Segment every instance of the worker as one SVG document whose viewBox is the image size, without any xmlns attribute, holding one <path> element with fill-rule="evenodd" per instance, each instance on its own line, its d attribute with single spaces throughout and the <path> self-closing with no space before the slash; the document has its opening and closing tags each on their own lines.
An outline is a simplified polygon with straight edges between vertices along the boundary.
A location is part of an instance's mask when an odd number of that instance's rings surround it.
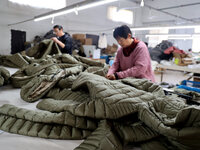
<svg viewBox="0 0 200 150">
<path fill-rule="evenodd" d="M 72 39 L 70 35 L 68 34 L 63 32 L 63 27 L 60 25 L 56 25 L 53 27 L 54 33 L 55 33 L 57 37 L 50 38 L 56 43 L 57 43 L 62 53 L 65 53 L 72 54 Z"/>
<path fill-rule="evenodd" d="M 127 25 L 123 25 L 123 26 L 118 27 L 114 30 L 113 35 L 116 40 L 121 47 L 122 48 L 119 48 L 113 64 L 110 68 L 106 77 L 107 78 L 111 80 L 121 79 L 129 77 L 140 78 L 145 78 L 152 81 L 153 82 L 155 82 L 154 74 L 152 70 L 151 61 L 150 55 L 148 50 L 147 47 L 144 42 L 140 41 L 135 38 L 132 37 L 132 33 L 130 29 Z"/>
</svg>

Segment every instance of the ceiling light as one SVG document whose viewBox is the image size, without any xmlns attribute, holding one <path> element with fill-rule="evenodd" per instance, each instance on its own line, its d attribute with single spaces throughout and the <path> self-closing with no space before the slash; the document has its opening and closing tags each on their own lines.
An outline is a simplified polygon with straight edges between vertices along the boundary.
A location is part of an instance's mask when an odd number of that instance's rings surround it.
<svg viewBox="0 0 200 150">
<path fill-rule="evenodd" d="M 141 0 L 141 2 L 140 6 L 143 7 L 144 7 L 144 0 Z"/>
<path fill-rule="evenodd" d="M 167 39 L 171 40 L 169 39 L 174 40 L 192 40 L 194 38 L 190 37 L 170 37 Z"/>
<path fill-rule="evenodd" d="M 165 26 L 161 27 L 163 26 L 157 27 L 141 27 L 131 28 L 132 31 L 138 31 L 151 30 L 155 30 L 170 29 L 183 29 L 192 28 L 196 28 L 200 27 L 200 25 L 184 25 L 182 26 Z"/>
<path fill-rule="evenodd" d="M 77 6 L 72 8 L 61 9 L 60 11 L 58 10 L 54 12 L 51 13 L 38 16 L 35 17 L 34 21 L 39 21 L 54 17 L 62 15 L 67 14 L 74 12 L 83 10 L 99 6 L 103 5 L 117 1 L 119 0 L 100 0 L 102 1 L 91 2 L 84 4 L 83 1 L 79 7 L 78 3 Z"/>
<path fill-rule="evenodd" d="M 79 13 L 77 8 L 73 9 L 75 10 L 75 14 L 78 15 Z"/>
<path fill-rule="evenodd" d="M 51 23 L 54 24 L 54 17 L 52 17 L 52 19 Z"/>
<path fill-rule="evenodd" d="M 190 37 L 193 35 L 189 34 L 149 34 L 145 36 L 146 38 L 149 37 L 153 37 L 162 36 L 175 37 Z"/>
<path fill-rule="evenodd" d="M 163 36 L 168 38 L 169 39 L 189 39 L 200 38 L 200 34 L 149 34 L 145 36 L 146 38 L 151 37 L 159 37 Z"/>
</svg>

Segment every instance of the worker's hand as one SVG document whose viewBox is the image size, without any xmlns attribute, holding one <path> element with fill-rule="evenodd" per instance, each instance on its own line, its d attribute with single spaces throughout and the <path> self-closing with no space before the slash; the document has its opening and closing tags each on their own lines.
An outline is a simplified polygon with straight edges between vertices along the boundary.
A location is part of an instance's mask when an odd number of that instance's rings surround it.
<svg viewBox="0 0 200 150">
<path fill-rule="evenodd" d="M 59 40 L 55 37 L 52 37 L 51 40 L 52 40 L 56 43 L 58 43 Z"/>
<path fill-rule="evenodd" d="M 110 80 L 116 80 L 115 75 L 113 74 L 109 75 L 106 75 L 106 78 Z"/>
</svg>

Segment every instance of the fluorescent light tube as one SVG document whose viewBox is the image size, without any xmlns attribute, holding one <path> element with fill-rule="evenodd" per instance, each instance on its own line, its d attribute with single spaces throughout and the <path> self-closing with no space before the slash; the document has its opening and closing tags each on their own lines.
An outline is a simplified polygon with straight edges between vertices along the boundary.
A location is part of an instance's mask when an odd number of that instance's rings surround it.
<svg viewBox="0 0 200 150">
<path fill-rule="evenodd" d="M 132 31 L 138 31 L 151 30 L 155 30 L 170 29 L 184 29 L 191 28 L 195 28 L 199 27 L 200 29 L 200 25 L 186 25 L 182 26 L 170 26 L 156 27 L 141 27 L 131 28 Z"/>
<path fill-rule="evenodd" d="M 141 2 L 140 6 L 143 7 L 144 7 L 144 0 L 141 0 Z"/>
<path fill-rule="evenodd" d="M 117 1 L 119 0 L 104 0 L 102 1 L 96 2 L 89 4 L 81 6 L 76 9 L 80 10 L 78 11 L 88 9 L 89 8 L 93 8 L 94 7 L 103 5 Z"/>
<path fill-rule="evenodd" d="M 178 40 L 190 40 L 188 39 L 192 40 L 194 38 L 190 37 L 170 37 L 167 39 Z"/>
<path fill-rule="evenodd" d="M 83 10 L 99 6 L 103 5 L 117 1 L 119 0 L 102 0 L 100 1 L 93 2 L 80 6 L 78 6 L 74 8 L 68 9 L 58 12 L 47 15 L 42 16 L 38 17 L 35 17 L 34 21 L 39 21 L 54 17 L 62 15 L 67 14 L 74 12 Z"/>
<path fill-rule="evenodd" d="M 44 16 L 37 18 L 34 19 L 34 21 L 37 21 L 35 22 L 47 19 L 58 16 L 71 13 L 76 11 L 74 10 L 76 9 L 70 9 L 68 10 L 67 10 L 60 12 L 49 15 Z"/>
<path fill-rule="evenodd" d="M 191 34 L 149 34 L 145 36 L 148 37 L 152 37 L 161 36 L 165 36 L 172 37 L 170 36 L 177 37 L 191 37 Z"/>
</svg>

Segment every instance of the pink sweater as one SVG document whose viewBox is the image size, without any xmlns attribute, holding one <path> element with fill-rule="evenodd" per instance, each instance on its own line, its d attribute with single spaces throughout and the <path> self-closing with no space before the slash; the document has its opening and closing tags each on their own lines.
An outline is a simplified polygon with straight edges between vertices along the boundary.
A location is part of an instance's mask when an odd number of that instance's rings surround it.
<svg viewBox="0 0 200 150">
<path fill-rule="evenodd" d="M 116 73 L 117 73 L 118 78 L 120 79 L 128 77 L 143 78 L 145 78 L 150 80 L 153 82 L 155 82 L 154 74 L 152 70 L 151 64 L 151 60 L 149 52 L 144 42 L 140 41 L 137 45 L 133 52 L 128 57 L 124 56 L 123 52 L 123 48 L 120 48 L 118 51 L 113 64 L 109 70 L 108 74 L 110 75 Z"/>
</svg>

